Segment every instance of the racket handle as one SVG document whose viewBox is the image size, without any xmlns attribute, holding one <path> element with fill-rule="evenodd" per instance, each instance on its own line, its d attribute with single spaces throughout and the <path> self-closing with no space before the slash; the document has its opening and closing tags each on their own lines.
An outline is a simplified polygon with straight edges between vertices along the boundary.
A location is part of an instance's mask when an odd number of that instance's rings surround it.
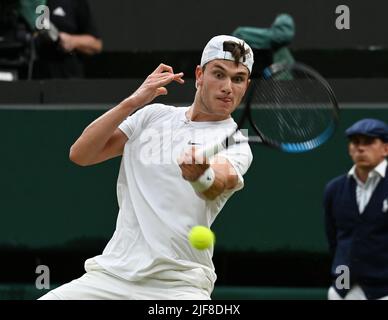
<svg viewBox="0 0 388 320">
<path fill-rule="evenodd" d="M 202 149 L 201 151 L 204 157 L 208 158 L 207 159 L 215 155 L 220 152 L 220 151 L 224 149 L 224 146 L 221 144 L 223 143 L 216 143 L 212 145 L 210 145 Z"/>
</svg>

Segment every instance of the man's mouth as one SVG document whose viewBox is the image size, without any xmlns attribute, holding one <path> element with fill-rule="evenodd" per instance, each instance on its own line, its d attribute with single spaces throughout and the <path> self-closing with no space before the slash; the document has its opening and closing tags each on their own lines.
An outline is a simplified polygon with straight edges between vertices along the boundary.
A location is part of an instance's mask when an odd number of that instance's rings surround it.
<svg viewBox="0 0 388 320">
<path fill-rule="evenodd" d="M 232 99 L 230 98 L 225 98 L 227 97 L 223 98 L 217 98 L 220 100 L 226 103 L 228 103 L 232 102 Z"/>
</svg>

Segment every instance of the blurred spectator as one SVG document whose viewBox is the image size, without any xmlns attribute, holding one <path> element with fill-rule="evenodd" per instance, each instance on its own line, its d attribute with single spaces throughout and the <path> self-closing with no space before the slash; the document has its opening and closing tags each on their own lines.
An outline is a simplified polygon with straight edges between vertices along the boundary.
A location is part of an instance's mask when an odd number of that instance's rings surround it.
<svg viewBox="0 0 388 320">
<path fill-rule="evenodd" d="M 288 46 L 293 40 L 295 33 L 295 26 L 293 18 L 287 14 L 279 14 L 272 24 L 270 28 L 244 27 L 239 27 L 233 31 L 233 35 L 246 41 L 253 49 L 255 56 L 255 61 L 256 69 L 252 72 L 261 72 L 263 68 L 272 63 L 283 62 L 292 63 L 294 59 L 288 47 Z"/>
<path fill-rule="evenodd" d="M 39 32 L 36 38 L 36 42 L 37 60 L 34 67 L 34 78 L 79 78 L 84 76 L 83 64 L 81 59 L 83 55 L 93 55 L 102 51 L 102 42 L 97 31 L 87 0 L 47 0 L 46 4 L 50 10 L 50 29 L 51 37 L 47 37 L 44 31 Z M 52 36 L 52 32 L 57 32 L 56 36 Z M 20 0 L 23 2 L 27 0 Z"/>
<path fill-rule="evenodd" d="M 19 0 L 0 0 L 0 80 L 12 81 L 25 76 L 27 68 L 30 64 L 32 48 L 31 47 L 31 42 L 32 34 L 27 25 L 20 15 L 19 12 L 20 9 Z"/>
<path fill-rule="evenodd" d="M 324 198 L 325 220 L 326 232 L 331 254 L 333 258 L 331 272 L 333 283 L 328 292 L 328 300 L 344 300 L 388 299 L 388 170 L 386 157 L 388 156 L 388 126 L 385 122 L 375 119 L 361 119 L 345 131 L 349 141 L 348 150 L 354 164 L 349 172 L 330 181 L 325 188 Z"/>
</svg>

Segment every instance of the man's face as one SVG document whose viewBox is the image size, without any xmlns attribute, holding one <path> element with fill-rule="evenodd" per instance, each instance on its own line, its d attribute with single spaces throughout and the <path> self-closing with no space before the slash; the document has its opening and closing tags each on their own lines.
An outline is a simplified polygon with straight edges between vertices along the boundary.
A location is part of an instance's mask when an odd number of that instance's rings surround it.
<svg viewBox="0 0 388 320">
<path fill-rule="evenodd" d="M 350 137 L 349 142 L 349 153 L 353 161 L 358 168 L 366 169 L 371 170 L 375 167 L 388 156 L 388 143 L 384 143 L 381 139 L 366 136 L 362 135 L 355 135 Z"/>
<path fill-rule="evenodd" d="M 249 71 L 243 64 L 239 63 L 237 67 L 233 61 L 225 60 L 213 60 L 206 64 L 205 70 L 198 66 L 196 70 L 196 79 L 200 106 L 203 112 L 206 113 L 222 117 L 228 117 L 236 108 L 240 103 L 247 89 L 249 82 Z"/>
</svg>

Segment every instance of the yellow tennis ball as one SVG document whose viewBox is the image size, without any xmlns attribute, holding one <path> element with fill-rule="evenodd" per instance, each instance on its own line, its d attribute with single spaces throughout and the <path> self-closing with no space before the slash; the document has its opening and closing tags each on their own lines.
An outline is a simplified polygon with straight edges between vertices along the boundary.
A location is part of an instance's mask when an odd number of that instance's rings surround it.
<svg viewBox="0 0 388 320">
<path fill-rule="evenodd" d="M 190 231 L 188 237 L 190 244 L 195 248 L 199 250 L 203 250 L 208 248 L 215 244 L 215 234 L 208 228 L 207 227 L 198 225 L 199 226 L 194 226 Z"/>
</svg>

